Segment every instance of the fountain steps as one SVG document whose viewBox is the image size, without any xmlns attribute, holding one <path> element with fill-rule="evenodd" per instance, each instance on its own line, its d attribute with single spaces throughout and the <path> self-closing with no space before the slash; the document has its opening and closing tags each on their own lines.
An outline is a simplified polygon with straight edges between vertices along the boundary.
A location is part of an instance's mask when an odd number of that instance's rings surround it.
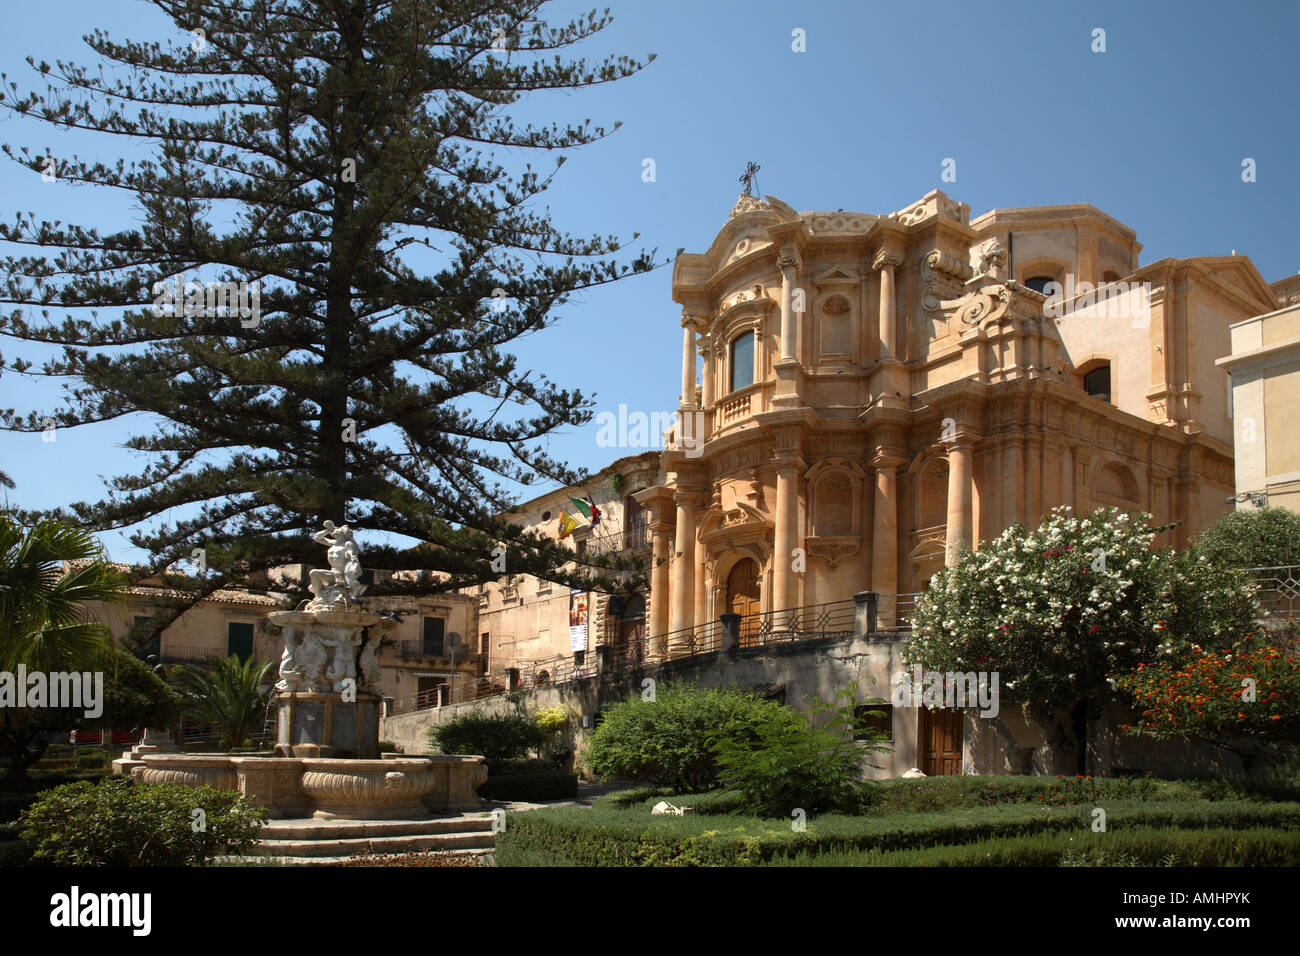
<svg viewBox="0 0 1300 956">
<path fill-rule="evenodd" d="M 460 816 L 413 820 L 383 820 L 379 821 L 295 819 L 269 821 L 263 832 L 263 839 L 253 852 L 284 864 L 321 864 L 341 862 L 366 850 L 378 854 L 410 853 L 427 850 L 460 853 L 488 853 L 495 845 L 491 816 Z"/>
<path fill-rule="evenodd" d="M 299 857 L 263 856 L 267 866 L 308 866 L 312 867 L 335 866 L 347 863 L 353 858 L 347 856 L 303 856 Z M 490 856 L 493 850 L 485 848 L 474 848 L 472 849 L 457 849 L 442 851 L 449 855 L 459 857 L 479 857 Z"/>
</svg>

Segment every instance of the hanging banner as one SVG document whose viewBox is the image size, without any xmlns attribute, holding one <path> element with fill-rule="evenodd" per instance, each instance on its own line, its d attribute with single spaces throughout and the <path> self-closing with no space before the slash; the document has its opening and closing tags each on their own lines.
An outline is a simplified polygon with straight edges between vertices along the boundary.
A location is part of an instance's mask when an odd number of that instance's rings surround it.
<svg viewBox="0 0 1300 956">
<path fill-rule="evenodd" d="M 588 621 L 588 596 L 586 592 L 579 590 L 572 590 L 570 596 L 570 609 L 569 616 L 571 647 L 571 651 L 585 651 L 587 647 Z"/>
</svg>

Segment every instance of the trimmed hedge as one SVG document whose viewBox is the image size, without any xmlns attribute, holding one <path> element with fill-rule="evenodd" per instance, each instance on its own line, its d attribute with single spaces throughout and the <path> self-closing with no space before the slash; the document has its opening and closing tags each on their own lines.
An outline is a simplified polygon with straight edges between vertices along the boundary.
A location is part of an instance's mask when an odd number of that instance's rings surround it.
<svg viewBox="0 0 1300 956">
<path fill-rule="evenodd" d="M 531 802 L 563 799 L 577 797 L 577 777 L 575 773 L 552 770 L 541 770 L 532 772 L 491 775 L 478 789 L 478 795 L 486 800 Z"/>
<path fill-rule="evenodd" d="M 1089 780 L 1033 776 L 975 776 L 956 775 L 925 778 L 898 778 L 860 783 L 861 812 L 938 812 L 958 807 L 976 807 L 1009 804 L 1080 804 L 1119 800 L 1160 801 L 1213 801 L 1236 800 L 1268 802 L 1300 801 L 1300 779 L 1286 775 L 1263 778 L 1229 777 L 1180 780 L 1149 778 L 1093 778 Z M 607 808 L 650 807 L 663 798 L 680 806 L 688 806 L 701 814 L 730 814 L 744 811 L 743 800 L 720 789 L 703 794 L 679 794 L 668 788 L 643 787 L 610 793 L 597 799 L 594 806 Z"/>
<path fill-rule="evenodd" d="M 1300 866 L 1300 831 L 1261 827 L 1244 830 L 1220 828 L 1198 830 L 1169 828 L 1138 827 L 1106 833 L 1040 833 L 1019 837 L 980 841 L 970 844 L 897 851 L 862 850 L 809 853 L 767 861 L 764 866 L 835 867 L 923 866 L 938 867 L 1138 866 L 1195 866 L 1200 867 L 1259 866 Z"/>
<path fill-rule="evenodd" d="M 1090 831 L 1090 806 L 1008 805 L 956 809 L 943 813 L 879 813 L 868 816 L 825 815 L 809 821 L 806 832 L 794 833 L 789 822 L 736 816 L 728 818 L 699 815 L 650 817 L 644 810 L 583 809 L 546 809 L 511 816 L 507 830 L 498 835 L 497 845 L 543 855 L 558 864 L 569 863 L 585 866 L 647 866 L 752 865 L 805 853 L 818 854 L 832 851 L 916 849 L 1054 832 L 1072 835 Z M 1243 830 L 1270 827 L 1300 830 L 1300 804 L 1229 801 L 1210 803 L 1113 801 L 1106 804 L 1109 831 L 1148 827 Z"/>
</svg>

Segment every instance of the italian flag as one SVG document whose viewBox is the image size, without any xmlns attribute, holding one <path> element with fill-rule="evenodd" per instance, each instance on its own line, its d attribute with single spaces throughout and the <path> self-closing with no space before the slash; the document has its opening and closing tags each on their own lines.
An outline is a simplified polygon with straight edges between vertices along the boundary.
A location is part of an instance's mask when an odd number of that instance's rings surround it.
<svg viewBox="0 0 1300 956">
<path fill-rule="evenodd" d="M 595 527 L 600 523 L 601 517 L 601 512 L 588 495 L 587 499 L 583 499 L 572 497 L 569 499 L 581 514 L 588 519 L 591 527 Z"/>
</svg>

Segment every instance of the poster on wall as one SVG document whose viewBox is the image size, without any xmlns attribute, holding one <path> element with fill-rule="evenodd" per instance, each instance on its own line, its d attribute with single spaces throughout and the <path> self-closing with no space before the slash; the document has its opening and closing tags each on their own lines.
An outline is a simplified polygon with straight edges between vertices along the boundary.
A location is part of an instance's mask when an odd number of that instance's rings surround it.
<svg viewBox="0 0 1300 956">
<path fill-rule="evenodd" d="M 572 651 L 585 651 L 587 647 L 588 619 L 588 596 L 586 592 L 579 590 L 572 590 L 570 596 L 569 625 Z"/>
</svg>

